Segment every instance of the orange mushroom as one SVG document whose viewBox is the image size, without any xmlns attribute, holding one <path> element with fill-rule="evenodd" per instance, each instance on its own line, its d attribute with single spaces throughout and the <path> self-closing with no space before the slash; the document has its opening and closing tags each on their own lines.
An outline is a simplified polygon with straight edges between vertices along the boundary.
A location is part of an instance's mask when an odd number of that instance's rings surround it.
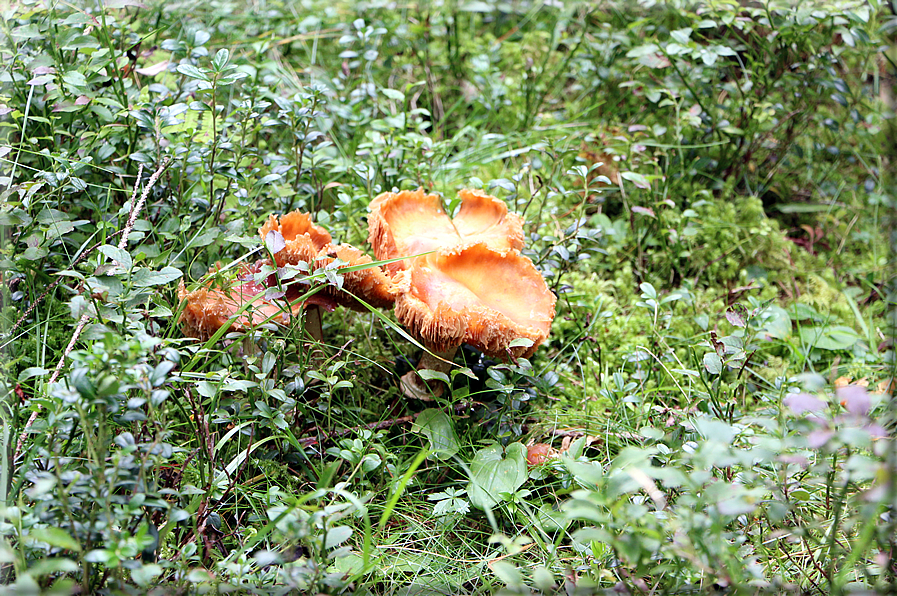
<svg viewBox="0 0 897 596">
<path fill-rule="evenodd" d="M 288 313 L 280 304 L 264 296 L 278 284 L 274 273 L 260 283 L 254 278 L 264 264 L 272 264 L 267 259 L 242 267 L 238 274 L 238 283 L 229 288 L 213 288 L 210 284 L 188 293 L 182 282 L 179 292 L 180 297 L 186 301 L 181 320 L 187 334 L 206 339 L 229 321 L 232 330 L 247 329 L 267 320 L 283 324 L 306 307 L 306 327 L 315 339 L 321 340 L 321 309 L 332 311 L 339 304 L 362 312 L 366 308 L 359 300 L 376 307 L 391 306 L 397 295 L 395 284 L 369 257 L 354 247 L 345 244 L 333 245 L 331 235 L 321 227 L 313 224 L 309 215 L 297 211 L 279 217 L 272 215 L 259 231 L 263 241 L 272 233 L 280 235 L 284 242 L 273 255 L 277 267 L 302 266 L 308 270 L 333 267 L 342 274 L 342 287 L 328 284 L 300 303 L 295 302 L 311 287 L 306 283 L 285 282 L 281 286 L 284 296 L 291 305 Z"/>
<path fill-rule="evenodd" d="M 546 339 L 554 316 L 555 297 L 530 259 L 514 251 L 502 253 L 490 248 L 484 242 L 470 246 L 439 250 L 416 261 L 414 267 L 407 272 L 407 289 L 396 301 L 396 312 L 398 320 L 437 350 L 442 352 L 467 342 L 490 356 L 529 356 Z M 533 343 L 529 346 L 510 346 L 513 340 L 525 337 Z"/>
<path fill-rule="evenodd" d="M 442 249 L 415 260 L 412 268 L 400 274 L 400 283 L 405 290 L 396 301 L 396 318 L 423 342 L 428 349 L 437 353 L 435 359 L 426 353 L 419 367 L 446 373 L 456 350 L 463 342 L 474 346 L 490 357 L 529 357 L 547 337 L 554 315 L 555 297 L 530 259 L 514 251 L 499 252 L 482 242 L 474 245 Z M 413 371 L 402 378 L 405 393 L 420 397 L 428 391 Z M 514 342 L 523 338 L 530 342 Z"/>
<path fill-rule="evenodd" d="M 242 265 L 238 272 L 236 283 L 230 287 L 215 288 L 213 278 L 204 286 L 189 292 L 182 281 L 179 287 L 179 298 L 186 301 L 180 320 L 184 328 L 185 334 L 202 339 L 208 339 L 222 326 L 229 325 L 229 330 L 238 331 L 249 329 L 269 320 L 279 324 L 288 324 L 291 315 L 298 314 L 307 305 L 316 305 L 332 311 L 337 304 L 323 296 L 313 295 L 304 302 L 294 304 L 292 299 L 290 310 L 286 311 L 283 306 L 265 297 L 268 286 L 265 282 L 256 282 L 255 277 L 268 262 L 263 260 L 249 265 Z M 217 265 L 210 270 L 210 274 L 214 274 L 218 269 Z"/>
<path fill-rule="evenodd" d="M 446 214 L 437 195 L 426 195 L 422 189 L 395 193 L 384 193 L 375 198 L 370 205 L 371 213 L 369 217 L 369 241 L 377 259 L 384 260 L 420 254 L 437 249 L 484 242 L 491 248 L 502 252 L 523 247 L 522 219 L 515 214 L 509 214 L 503 201 L 477 190 L 460 190 L 461 206 L 454 220 Z M 407 260 L 386 265 L 387 270 L 394 274 L 411 266 Z"/>
<path fill-rule="evenodd" d="M 397 296 L 397 291 L 392 279 L 365 254 L 353 246 L 346 244 L 332 244 L 332 238 L 326 230 L 312 223 L 308 214 L 295 211 L 278 218 L 272 215 L 258 231 L 263 240 L 273 231 L 282 235 L 285 247 L 273 255 L 278 266 L 292 265 L 297 266 L 302 264 L 311 269 L 317 264 L 318 268 L 330 266 L 337 260 L 343 262 L 337 268 L 343 276 L 342 288 L 329 285 L 321 291 L 338 304 L 358 310 L 364 309 L 356 297 L 375 307 L 391 307 Z"/>
<path fill-rule="evenodd" d="M 397 319 L 428 347 L 417 368 L 446 373 L 457 348 L 463 343 L 471 344 L 490 356 L 502 358 L 528 356 L 547 338 L 554 315 L 555 297 L 530 259 L 518 253 L 523 244 L 522 222 L 519 216 L 510 214 L 502 201 L 478 191 L 460 190 L 461 207 L 454 221 L 444 212 L 437 197 L 419 191 L 382 194 L 372 202 L 369 223 L 369 240 L 378 259 L 413 257 L 387 266 L 401 293 L 396 300 Z M 414 371 L 401 378 L 406 395 L 426 398 L 432 389 Z"/>
</svg>

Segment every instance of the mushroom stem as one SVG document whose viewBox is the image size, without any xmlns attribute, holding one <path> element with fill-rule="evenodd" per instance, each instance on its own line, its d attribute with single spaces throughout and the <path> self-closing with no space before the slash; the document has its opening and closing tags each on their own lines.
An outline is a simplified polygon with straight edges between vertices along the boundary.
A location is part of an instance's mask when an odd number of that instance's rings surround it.
<svg viewBox="0 0 897 596">
<path fill-rule="evenodd" d="M 459 347 L 455 346 L 445 351 L 439 351 L 431 350 L 425 351 L 420 360 L 416 370 L 407 373 L 401 377 L 400 384 L 404 394 L 408 397 L 427 401 L 442 395 L 445 386 L 442 381 L 434 380 L 426 381 L 420 376 L 419 371 L 426 370 L 448 374 L 452 367 L 452 361 Z"/>
<path fill-rule="evenodd" d="M 312 338 L 318 342 L 323 342 L 322 317 L 322 307 L 317 304 L 307 304 L 305 310 L 305 329 Z"/>
</svg>

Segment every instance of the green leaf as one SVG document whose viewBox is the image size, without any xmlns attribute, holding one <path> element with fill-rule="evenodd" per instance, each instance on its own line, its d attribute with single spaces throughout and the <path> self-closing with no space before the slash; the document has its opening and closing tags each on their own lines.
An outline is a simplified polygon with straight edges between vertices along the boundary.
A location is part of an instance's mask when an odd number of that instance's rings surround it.
<svg viewBox="0 0 897 596">
<path fill-rule="evenodd" d="M 49 370 L 41 367 L 29 367 L 24 370 L 20 373 L 18 378 L 18 382 L 23 382 L 33 377 L 39 376 L 43 376 L 49 373 Z"/>
<path fill-rule="evenodd" d="M 461 11 L 468 12 L 491 13 L 495 10 L 495 6 L 494 6 L 489 3 L 481 1 L 469 1 L 462 5 L 460 8 Z"/>
<path fill-rule="evenodd" d="M 625 171 L 620 173 L 620 176 L 624 179 L 629 181 L 633 183 L 636 187 L 646 189 L 650 188 L 650 184 L 646 177 L 638 173 L 630 171 Z"/>
<path fill-rule="evenodd" d="M 786 310 L 780 307 L 772 305 L 765 309 L 758 315 L 758 319 L 763 322 L 760 330 L 760 334 L 765 334 L 766 338 L 781 339 L 786 339 L 791 335 L 792 327 L 792 323 L 791 318 Z"/>
<path fill-rule="evenodd" d="M 690 40 L 690 36 L 692 32 L 692 28 L 684 28 L 671 31 L 670 34 L 672 38 L 681 44 L 687 45 Z"/>
<path fill-rule="evenodd" d="M 31 261 L 38 260 L 48 255 L 48 249 L 41 247 L 28 247 L 20 256 L 22 259 Z"/>
<path fill-rule="evenodd" d="M 388 98 L 400 102 L 404 102 L 405 96 L 403 93 L 397 90 L 386 88 L 381 89 L 381 93 Z"/>
<path fill-rule="evenodd" d="M 467 489 L 471 504 L 483 510 L 490 509 L 496 505 L 501 498 L 500 493 L 515 493 L 526 479 L 526 447 L 520 442 L 510 444 L 505 450 L 501 445 L 496 444 L 478 451 L 470 467 L 471 476 Z"/>
<path fill-rule="evenodd" d="M 450 384 L 450 380 L 447 374 L 442 372 L 429 369 L 421 369 L 416 371 L 419 376 L 426 381 L 436 380 L 446 382 L 444 383 Z"/>
<path fill-rule="evenodd" d="M 144 587 L 149 585 L 154 579 L 162 573 L 162 569 L 160 565 L 156 564 L 145 564 L 137 567 L 131 571 L 131 579 L 140 586 Z"/>
<path fill-rule="evenodd" d="M 217 228 L 212 228 L 202 233 L 193 239 L 188 245 L 192 248 L 197 248 L 206 246 L 210 244 L 221 234 Z"/>
<path fill-rule="evenodd" d="M 219 83 L 223 85 L 229 85 L 237 81 L 250 76 L 246 73 L 238 70 L 234 70 L 222 76 L 218 79 Z"/>
<path fill-rule="evenodd" d="M 516 338 L 509 343 L 509 347 L 512 348 L 521 347 L 528 348 L 532 346 L 534 342 L 527 338 Z"/>
<path fill-rule="evenodd" d="M 118 263 L 124 270 L 130 270 L 132 266 L 132 260 L 130 255 L 126 250 L 109 245 L 102 245 L 97 250 L 110 259 Z"/>
<path fill-rule="evenodd" d="M 832 210 L 834 206 L 827 204 L 790 203 L 778 205 L 775 208 L 782 213 L 790 214 L 793 213 L 809 213 L 828 212 Z"/>
<path fill-rule="evenodd" d="M 87 83 L 86 79 L 82 73 L 77 71 L 70 71 L 65 73 L 62 78 L 64 82 L 75 87 L 84 87 Z"/>
<path fill-rule="evenodd" d="M 214 57 L 212 61 L 212 65 L 213 69 L 217 72 L 221 72 L 226 65 L 229 59 L 229 50 L 225 49 L 220 49 Z"/>
<path fill-rule="evenodd" d="M 352 533 L 352 529 L 348 526 L 339 526 L 330 528 L 327 532 L 325 542 L 325 548 L 329 549 L 337 546 L 348 540 Z"/>
<path fill-rule="evenodd" d="M 178 72 L 190 78 L 206 81 L 210 81 L 207 73 L 192 65 L 188 64 L 180 64 L 177 68 Z"/>
<path fill-rule="evenodd" d="M 151 287 L 159 285 L 164 285 L 178 279 L 182 276 L 182 272 L 170 266 L 167 266 L 157 272 L 147 268 L 139 268 L 135 273 L 131 281 L 135 287 Z"/>
<path fill-rule="evenodd" d="M 423 433 L 428 439 L 430 446 L 430 451 L 437 460 L 445 460 L 456 454 L 460 448 L 460 443 L 451 418 L 441 410 L 435 409 L 428 409 L 421 412 L 417 417 L 412 427 L 412 432 Z"/>
<path fill-rule="evenodd" d="M 50 526 L 50 527 L 31 529 L 28 533 L 28 537 L 33 540 L 46 543 L 51 546 L 77 552 L 81 552 L 81 545 L 65 531 L 60 528 Z"/>
<path fill-rule="evenodd" d="M 852 329 L 848 327 L 840 325 L 833 326 L 802 327 L 800 330 L 800 337 L 802 342 L 814 348 L 829 350 L 845 350 L 854 346 L 860 339 L 859 335 Z"/>
<path fill-rule="evenodd" d="M 719 356 L 716 352 L 709 352 L 704 355 L 703 360 L 704 367 L 710 374 L 719 375 L 722 371 L 722 362 Z"/>
</svg>

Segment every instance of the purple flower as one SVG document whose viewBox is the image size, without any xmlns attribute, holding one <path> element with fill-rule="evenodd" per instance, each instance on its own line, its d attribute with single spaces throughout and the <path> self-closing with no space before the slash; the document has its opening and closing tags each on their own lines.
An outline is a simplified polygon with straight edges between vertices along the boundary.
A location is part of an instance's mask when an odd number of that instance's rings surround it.
<svg viewBox="0 0 897 596">
<path fill-rule="evenodd" d="M 858 416 L 867 416 L 871 408 L 871 401 L 866 388 L 858 385 L 850 385 L 836 389 L 836 394 L 841 405 L 845 407 L 849 413 Z"/>
<path fill-rule="evenodd" d="M 805 412 L 817 412 L 823 410 L 827 404 L 823 401 L 807 393 L 801 393 L 790 395 L 782 401 L 788 407 L 796 414 L 801 414 Z"/>
</svg>

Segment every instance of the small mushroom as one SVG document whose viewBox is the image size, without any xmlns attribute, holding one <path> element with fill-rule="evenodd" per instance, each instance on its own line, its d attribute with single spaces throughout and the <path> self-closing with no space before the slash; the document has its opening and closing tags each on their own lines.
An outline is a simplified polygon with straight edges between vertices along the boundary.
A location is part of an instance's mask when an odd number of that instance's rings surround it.
<svg viewBox="0 0 897 596">
<path fill-rule="evenodd" d="M 548 462 L 549 460 L 558 458 L 561 452 L 546 443 L 532 443 L 527 446 L 527 456 L 526 458 L 528 466 L 533 467 L 542 465 Z"/>
<path fill-rule="evenodd" d="M 213 288 L 210 284 L 188 293 L 182 284 L 178 294 L 186 301 L 181 320 L 187 334 L 202 338 L 209 338 L 221 327 L 229 322 L 232 330 L 248 329 L 268 319 L 286 325 L 290 318 L 306 308 L 306 328 L 314 339 L 321 340 L 322 309 L 332 311 L 338 304 L 363 312 L 367 307 L 358 300 L 376 307 L 392 306 L 397 294 L 394 282 L 361 251 L 347 244 L 333 245 L 329 232 L 313 223 L 307 214 L 296 211 L 280 217 L 273 216 L 258 230 L 264 241 L 272 231 L 282 236 L 283 244 L 274 254 L 275 265 L 282 268 L 288 265 L 324 268 L 332 266 L 342 274 L 342 287 L 328 284 L 300 303 L 295 302 L 311 289 L 309 284 L 286 281 L 279 285 L 283 291 L 279 297 L 286 298 L 291 304 L 289 313 L 268 295 L 278 286 L 276 273 L 261 281 L 254 280 L 264 265 L 272 265 L 268 259 L 240 268 L 237 284 L 229 288 Z"/>
<path fill-rule="evenodd" d="M 204 286 L 189 292 L 182 281 L 179 287 L 179 297 L 186 302 L 180 320 L 186 335 L 203 339 L 208 339 L 221 327 L 229 324 L 229 330 L 238 331 L 249 329 L 269 320 L 279 324 L 288 324 L 291 315 L 299 314 L 305 306 L 322 307 L 332 311 L 337 305 L 331 300 L 323 296 L 313 295 L 303 302 L 291 303 L 290 311 L 285 311 L 283 305 L 264 297 L 269 287 L 266 280 L 259 282 L 254 278 L 268 262 L 263 260 L 249 265 L 243 265 L 238 271 L 236 283 L 230 287 L 214 288 L 212 279 Z M 211 269 L 209 273 L 214 275 L 218 270 L 217 266 Z M 296 292 L 295 299 L 300 296 Z"/>
<path fill-rule="evenodd" d="M 375 307 L 388 307 L 394 303 L 397 293 L 393 280 L 363 252 L 349 244 L 333 244 L 331 235 L 322 228 L 312 223 L 308 214 L 295 211 L 278 218 L 272 215 L 259 232 L 263 240 L 273 231 L 283 235 L 284 247 L 273 255 L 279 268 L 287 265 L 312 267 L 316 264 L 320 267 L 330 266 L 337 260 L 343 262 L 337 268 L 343 277 L 342 288 L 329 285 L 320 291 L 339 304 L 357 310 L 364 310 L 364 306 L 357 301 L 356 297 Z"/>
</svg>

